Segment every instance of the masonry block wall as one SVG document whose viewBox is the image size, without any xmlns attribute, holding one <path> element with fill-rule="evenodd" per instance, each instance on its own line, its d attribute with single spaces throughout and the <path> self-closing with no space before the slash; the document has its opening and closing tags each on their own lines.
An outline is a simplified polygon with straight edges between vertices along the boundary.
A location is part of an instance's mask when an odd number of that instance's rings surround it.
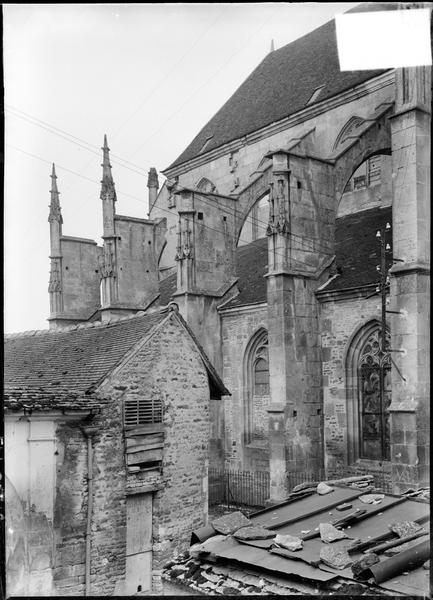
<svg viewBox="0 0 433 600">
<path fill-rule="evenodd" d="M 115 229 L 117 237 L 117 267 L 118 289 L 118 303 L 123 306 L 143 308 L 159 293 L 158 283 L 158 274 L 157 263 L 165 232 L 164 227 L 155 225 L 153 221 L 115 215 Z"/>
<path fill-rule="evenodd" d="M 348 406 L 355 401 L 348 387 L 347 358 L 351 340 L 356 333 L 365 325 L 373 320 L 379 320 L 381 317 L 378 296 L 367 299 L 362 297 L 336 301 L 323 302 L 320 307 L 320 321 L 322 353 L 322 374 L 324 417 L 324 445 L 325 467 L 327 474 L 340 471 L 344 466 L 351 465 L 360 473 L 364 471 L 370 473 L 379 472 L 384 475 L 385 481 L 390 481 L 391 463 L 357 459 L 354 463 L 350 455 L 349 444 L 356 444 L 358 439 L 358 432 L 349 430 L 349 411 L 358 408 Z"/>
<path fill-rule="evenodd" d="M 299 137 L 315 127 L 316 144 L 315 155 L 330 156 L 336 138 L 340 130 L 354 114 L 367 119 L 377 106 L 384 102 L 392 101 L 394 90 L 394 79 L 392 74 L 384 74 L 366 96 L 367 84 L 363 84 L 352 97 L 341 101 L 338 106 L 324 106 L 322 112 L 315 111 L 309 118 L 296 119 L 280 124 L 268 132 L 256 132 L 230 144 L 222 156 L 219 150 L 217 156 L 204 157 L 200 164 L 186 164 L 164 172 L 169 179 L 179 176 L 179 185 L 194 188 L 203 176 L 215 183 L 219 194 L 237 194 L 252 183 L 254 177 L 258 175 L 258 168 L 265 154 L 272 150 L 287 147 L 290 141 Z M 169 191 L 163 187 L 151 212 L 151 218 L 168 217 L 168 236 L 176 236 L 176 209 L 168 209 Z M 242 202 L 237 204 L 237 214 L 246 216 L 248 210 Z M 174 253 L 169 259 L 174 265 Z M 167 212 L 173 212 L 173 217 Z"/>
<path fill-rule="evenodd" d="M 62 317 L 80 320 L 86 320 L 100 307 L 100 277 L 98 259 L 101 250 L 94 241 L 64 236 L 61 240 L 62 264 L 62 285 L 64 309 Z"/>
<path fill-rule="evenodd" d="M 208 494 L 207 487 L 209 424 L 209 391 L 208 376 L 200 355 L 181 325 L 169 319 L 146 344 L 133 355 L 130 359 L 107 383 L 107 389 L 122 386 L 122 393 L 127 393 L 128 389 L 140 389 L 147 396 L 157 395 L 163 399 L 165 437 L 161 481 L 162 489 L 154 493 L 153 502 L 153 570 L 157 572 L 170 557 L 185 550 L 189 546 L 191 531 L 207 523 L 207 510 Z"/>
<path fill-rule="evenodd" d="M 90 589 L 92 595 L 112 595 L 117 581 L 123 579 L 125 572 L 126 512 L 125 507 L 125 493 L 126 481 L 121 406 L 116 398 L 111 398 L 91 424 L 97 431 L 93 437 L 93 502 L 91 532 L 91 578 Z M 57 482 L 54 526 L 58 541 L 54 574 L 54 583 L 60 595 L 84 595 L 85 583 L 85 546 L 88 499 L 87 464 L 87 439 L 78 425 L 66 424 L 58 428 Z"/>
<path fill-rule="evenodd" d="M 234 469 L 239 469 L 243 468 L 262 471 L 269 469 L 269 450 L 266 444 L 256 448 L 251 445 L 248 449 L 243 442 L 246 427 L 244 413 L 245 395 L 248 391 L 248 383 L 245 379 L 246 350 L 249 342 L 255 333 L 262 328 L 267 329 L 267 307 L 263 305 L 253 309 L 249 306 L 248 311 L 242 309 L 238 310 L 221 311 L 222 343 L 223 365 L 222 378 L 232 395 L 224 400 L 225 424 L 225 461 L 227 466 Z M 253 420 L 260 421 L 261 415 L 253 415 Z M 267 416 L 263 425 L 267 428 Z"/>
</svg>

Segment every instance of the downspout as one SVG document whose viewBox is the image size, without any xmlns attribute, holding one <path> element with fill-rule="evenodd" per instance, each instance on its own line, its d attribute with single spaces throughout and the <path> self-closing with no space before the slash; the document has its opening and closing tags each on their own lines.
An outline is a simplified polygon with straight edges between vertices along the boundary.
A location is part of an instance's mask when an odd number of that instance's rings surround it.
<svg viewBox="0 0 433 600">
<path fill-rule="evenodd" d="M 85 537 L 86 542 L 85 545 L 85 596 L 90 596 L 90 576 L 91 554 L 91 525 L 93 509 L 93 443 L 92 436 L 98 429 L 94 427 L 84 426 L 82 430 L 87 440 L 87 470 L 88 492 L 87 515 L 87 523 Z"/>
</svg>

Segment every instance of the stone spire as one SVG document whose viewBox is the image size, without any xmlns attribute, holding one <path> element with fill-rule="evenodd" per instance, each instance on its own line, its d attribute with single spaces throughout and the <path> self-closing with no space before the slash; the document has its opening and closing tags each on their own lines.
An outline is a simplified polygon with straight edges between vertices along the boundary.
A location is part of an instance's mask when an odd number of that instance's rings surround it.
<svg viewBox="0 0 433 600">
<path fill-rule="evenodd" d="M 48 289 L 50 300 L 50 318 L 52 319 L 62 313 L 63 309 L 62 274 L 62 257 L 61 246 L 62 226 L 63 220 L 62 218 L 57 185 L 57 178 L 53 162 L 51 177 L 51 188 L 50 192 L 51 196 L 50 210 L 48 220 L 50 224 L 50 272 Z"/>
<path fill-rule="evenodd" d="M 102 165 L 103 171 L 101 183 L 101 191 L 100 195 L 103 205 L 103 237 L 106 238 L 115 236 L 114 227 L 115 203 L 117 199 L 116 194 L 109 156 L 109 148 L 107 142 L 107 136 L 104 134 L 104 144 L 102 148 L 103 152 L 103 161 Z"/>
<path fill-rule="evenodd" d="M 48 220 L 49 222 L 56 221 L 62 224 L 63 222 L 60 205 L 59 198 L 59 194 L 57 186 L 57 178 L 55 170 L 55 165 L 54 162 L 52 166 L 51 183 L 51 188 L 50 192 L 51 196 L 50 211 Z"/>
<path fill-rule="evenodd" d="M 274 39 L 272 39 L 271 42 L 270 52 L 274 52 L 275 50 Z"/>
<path fill-rule="evenodd" d="M 101 191 L 101 200 L 106 194 L 110 194 L 113 202 L 117 201 L 114 183 L 109 156 L 109 152 L 110 150 L 108 146 L 106 133 L 104 136 L 104 146 L 102 147 L 103 153 L 103 162 L 101 166 L 103 167 L 103 173 L 101 182 L 102 186 Z"/>
</svg>

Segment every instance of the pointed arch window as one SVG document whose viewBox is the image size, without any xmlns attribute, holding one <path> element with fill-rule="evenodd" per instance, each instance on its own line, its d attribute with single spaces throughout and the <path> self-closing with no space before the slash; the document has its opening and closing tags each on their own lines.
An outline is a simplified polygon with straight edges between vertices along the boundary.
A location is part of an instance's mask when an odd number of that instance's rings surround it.
<svg viewBox="0 0 433 600">
<path fill-rule="evenodd" d="M 269 372 L 268 349 L 268 338 L 266 330 L 262 329 L 254 335 L 250 342 L 246 352 L 246 368 L 244 386 L 244 442 L 248 444 L 258 439 L 263 439 L 266 435 L 267 428 L 266 417 L 266 410 L 269 400 Z"/>
<path fill-rule="evenodd" d="M 359 459 L 364 459 L 382 461 L 390 460 L 390 430 L 388 409 L 391 403 L 391 364 L 389 352 L 382 352 L 381 345 L 381 327 L 379 322 L 372 321 L 360 329 L 354 337 L 348 351 L 346 365 L 348 436 L 349 463 L 352 463 Z M 389 347 L 390 336 L 387 330 L 385 348 Z"/>
<path fill-rule="evenodd" d="M 381 332 L 377 329 L 368 336 L 361 349 L 358 364 L 358 385 L 360 420 L 360 458 L 380 460 L 390 460 L 390 446 L 389 415 L 387 410 L 391 402 L 390 353 L 382 353 L 379 336 Z"/>
</svg>

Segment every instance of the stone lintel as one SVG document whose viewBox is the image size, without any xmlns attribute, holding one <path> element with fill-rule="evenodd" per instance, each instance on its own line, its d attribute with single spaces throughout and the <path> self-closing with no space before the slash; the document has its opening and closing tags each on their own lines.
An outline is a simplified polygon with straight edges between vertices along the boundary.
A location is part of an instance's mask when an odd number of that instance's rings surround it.
<svg viewBox="0 0 433 600">
<path fill-rule="evenodd" d="M 154 482 L 155 483 L 150 483 L 142 485 L 138 487 L 130 488 L 127 487 L 126 492 L 127 496 L 131 495 L 157 491 L 164 489 L 164 485 L 162 483 Z"/>
<path fill-rule="evenodd" d="M 391 404 L 388 408 L 387 410 L 390 412 L 395 413 L 405 413 L 412 414 L 417 412 L 417 406 L 412 404 L 411 406 L 406 405 L 400 403 L 399 405 L 395 404 L 395 405 Z"/>
</svg>

